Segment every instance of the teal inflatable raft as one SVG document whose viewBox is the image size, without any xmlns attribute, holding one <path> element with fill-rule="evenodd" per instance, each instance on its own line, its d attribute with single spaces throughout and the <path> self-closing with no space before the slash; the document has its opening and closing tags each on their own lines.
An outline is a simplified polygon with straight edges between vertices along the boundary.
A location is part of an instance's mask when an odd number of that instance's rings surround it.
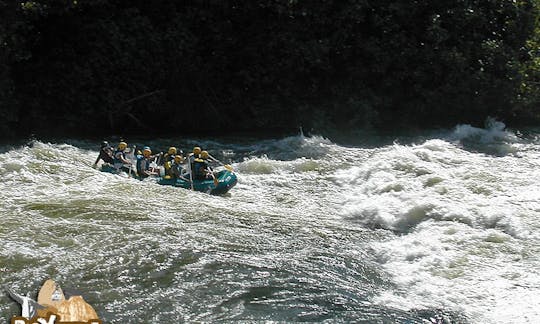
<svg viewBox="0 0 540 324">
<path fill-rule="evenodd" d="M 219 171 L 215 176 L 217 180 L 217 186 L 212 179 L 204 180 L 193 180 L 193 190 L 208 193 L 214 195 L 221 195 L 226 193 L 237 184 L 237 175 L 231 170 L 224 169 L 226 170 Z M 163 185 L 168 185 L 192 190 L 191 181 L 188 179 L 181 179 L 166 177 L 159 177 L 157 183 Z M 133 178 L 141 180 L 136 174 L 134 170 L 133 172 L 120 171 L 109 164 L 103 164 L 100 171 L 115 174 L 125 173 Z"/>
<path fill-rule="evenodd" d="M 212 179 L 204 180 L 193 180 L 193 190 L 204 192 L 214 195 L 221 195 L 226 193 L 233 187 L 237 184 L 237 177 L 235 173 L 231 171 L 227 170 L 223 170 L 216 173 L 217 186 Z M 164 185 L 171 185 L 177 187 L 181 187 L 186 189 L 190 189 L 192 188 L 190 180 L 172 178 L 168 178 L 162 177 L 158 182 L 159 184 Z"/>
</svg>

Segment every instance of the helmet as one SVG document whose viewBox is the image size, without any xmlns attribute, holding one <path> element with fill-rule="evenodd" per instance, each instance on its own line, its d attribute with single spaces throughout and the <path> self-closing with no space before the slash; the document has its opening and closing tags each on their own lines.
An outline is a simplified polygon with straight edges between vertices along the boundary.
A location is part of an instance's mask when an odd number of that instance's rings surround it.
<svg viewBox="0 0 540 324">
<path fill-rule="evenodd" d="M 127 143 L 122 141 L 122 143 L 121 141 L 118 145 L 118 148 L 121 150 L 123 150 L 127 148 Z"/>
<path fill-rule="evenodd" d="M 103 148 L 109 146 L 109 143 L 106 141 L 102 141 L 101 144 L 101 146 L 99 147 Z"/>
<path fill-rule="evenodd" d="M 201 148 L 199 147 L 194 147 L 193 149 L 193 153 L 196 154 L 200 154 L 201 152 Z"/>
<path fill-rule="evenodd" d="M 145 157 L 149 157 L 151 154 L 152 153 L 150 147 L 146 146 L 143 149 L 143 156 Z"/>
<path fill-rule="evenodd" d="M 208 159 L 209 157 L 209 153 L 206 151 L 201 151 L 201 153 L 200 154 L 202 159 Z"/>
<path fill-rule="evenodd" d="M 182 162 L 183 160 L 183 159 L 182 155 L 175 155 L 174 160 L 177 162 Z"/>
<path fill-rule="evenodd" d="M 168 154 L 172 155 L 177 153 L 177 149 L 174 147 L 169 147 L 168 152 Z"/>
</svg>

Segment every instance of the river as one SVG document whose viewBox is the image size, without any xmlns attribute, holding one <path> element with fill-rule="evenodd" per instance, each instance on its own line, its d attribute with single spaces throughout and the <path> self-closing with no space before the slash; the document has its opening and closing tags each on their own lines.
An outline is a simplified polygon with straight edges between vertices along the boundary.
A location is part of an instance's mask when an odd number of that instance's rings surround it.
<svg viewBox="0 0 540 324">
<path fill-rule="evenodd" d="M 1 207 L 0 246 L 0 283 L 34 299 L 42 283 L 49 278 L 82 292 L 85 300 L 93 306 L 104 323 L 159 323 L 236 321 L 414 323 L 540 323 L 540 133 L 504 129 L 504 124 L 493 122 L 484 129 L 465 125 L 403 137 L 350 137 L 348 141 L 333 141 L 324 137 L 301 135 L 275 139 L 242 138 L 130 140 L 129 144 L 147 145 L 164 150 L 171 144 L 187 151 L 198 144 L 235 169 L 239 182 L 226 196 L 216 196 L 160 185 L 149 179 L 141 181 L 98 171 L 92 167 L 100 143 L 86 140 L 32 141 L 27 144 L 0 147 Z M 0 294 L 0 323 L 20 314 L 20 306 L 4 293 Z"/>
</svg>

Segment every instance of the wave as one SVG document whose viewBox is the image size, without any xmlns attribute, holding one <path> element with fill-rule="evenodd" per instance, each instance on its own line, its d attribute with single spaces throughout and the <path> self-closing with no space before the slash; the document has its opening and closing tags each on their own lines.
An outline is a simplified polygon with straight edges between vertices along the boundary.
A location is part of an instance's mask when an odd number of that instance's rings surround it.
<svg viewBox="0 0 540 324">
<path fill-rule="evenodd" d="M 235 144 L 228 150 L 235 152 L 239 158 L 254 157 L 266 157 L 273 160 L 281 160 L 286 161 L 301 158 L 308 158 L 315 159 L 322 158 L 328 155 L 336 145 L 329 140 L 321 136 L 316 136 L 306 137 L 302 134 L 297 135 L 275 140 L 267 140 L 241 145 Z"/>
<path fill-rule="evenodd" d="M 216 197 L 177 188 L 160 186 L 150 181 L 138 181 L 100 172 L 91 167 L 97 155 L 98 142 L 84 141 L 54 144 L 37 141 L 0 152 L 0 173 L 6 186 L 0 193 L 0 206 L 5 210 L 2 243 L 9 247 L 0 261 L 9 264 L 13 258 L 27 258 L 4 282 L 42 277 L 46 274 L 60 275 L 66 279 L 89 278 L 101 284 L 99 292 L 109 299 L 122 295 L 117 304 L 138 298 L 139 291 L 130 286 L 144 284 L 149 271 L 158 277 L 162 266 L 170 272 L 170 278 L 146 286 L 150 295 L 162 295 L 164 286 L 172 298 L 182 294 L 182 287 L 195 286 L 200 293 L 196 300 L 202 312 L 187 307 L 189 317 L 206 320 L 201 313 L 209 309 L 207 295 L 224 301 L 231 292 L 216 292 L 213 288 L 235 285 L 249 288 L 262 284 L 257 278 L 277 278 L 273 270 L 258 271 L 246 266 L 242 273 L 231 269 L 227 278 L 205 270 L 205 261 L 223 271 L 220 258 L 242 266 L 261 262 L 265 266 L 278 266 L 294 279 L 303 276 L 307 283 L 291 288 L 283 284 L 284 293 L 296 296 L 323 282 L 325 291 L 338 297 L 357 296 L 370 286 L 372 290 L 360 301 L 368 307 L 379 304 L 400 309 L 436 309 L 461 311 L 479 322 L 497 322 L 479 313 L 492 309 L 509 294 L 516 300 L 526 295 L 511 287 L 514 283 L 534 293 L 537 246 L 540 231 L 538 179 L 537 146 L 516 155 L 495 156 L 468 149 L 462 143 L 481 135 L 469 135 L 479 130 L 463 128 L 457 133 L 434 136 L 409 145 L 394 143 L 365 147 L 339 145 L 322 136 L 295 136 L 271 140 L 227 140 L 171 139 L 139 142 L 158 148 L 174 143 L 178 147 L 204 146 L 225 162 L 231 163 L 239 176 L 239 182 L 230 196 Z M 158 317 L 160 303 L 148 298 L 139 313 L 153 309 Z M 488 145 L 502 141 L 517 147 L 524 144 L 510 137 L 487 140 Z M 143 268 L 122 262 L 118 261 L 130 254 L 133 260 L 148 261 Z M 54 255 L 53 264 L 31 267 L 45 255 Z M 12 237 L 37 250 L 17 249 Z M 127 312 L 107 313 L 109 322 L 116 316 L 125 321 Z M 309 305 L 317 305 L 320 292 L 315 291 Z M 326 269 L 313 261 L 325 255 Z M 353 308 L 360 302 L 355 299 L 342 305 Z M 527 310 L 523 316 L 534 315 L 534 311 Z M 498 282 L 498 287 L 489 287 L 490 282 Z M 100 302 L 99 309 L 110 307 Z M 517 301 L 511 311 L 519 310 Z M 209 280 L 201 285 L 201 276 Z M 329 302 L 330 309 L 339 303 Z M 0 311 L 8 314 L 4 304 Z M 491 292 L 497 301 L 489 300 Z M 357 267 L 369 272 L 356 272 Z"/>
<path fill-rule="evenodd" d="M 427 308 L 448 308 L 461 311 L 476 322 L 517 323 L 538 316 L 538 312 L 519 301 L 528 299 L 533 291 L 538 291 L 536 283 L 539 276 L 529 274 L 537 267 L 538 259 L 529 255 L 539 238 L 540 222 L 537 217 L 540 206 L 536 180 L 540 175 L 537 167 L 538 145 L 529 143 L 505 128 L 504 124 L 496 122 L 484 130 L 465 125 L 457 126 L 453 133 L 426 140 L 420 144 L 404 145 L 396 143 L 388 146 L 375 148 L 367 158 L 344 170 L 337 170 L 333 176 L 336 184 L 340 186 L 343 204 L 339 213 L 345 220 L 379 232 L 392 233 L 379 242 L 371 242 L 372 255 L 389 275 L 394 286 L 374 298 L 375 303 L 406 310 L 422 305 Z M 511 300 L 504 309 L 502 300 Z"/>
<path fill-rule="evenodd" d="M 455 221 L 474 226 L 485 228 L 498 228 L 510 235 L 519 237 L 525 233 L 521 228 L 519 219 L 512 216 L 516 213 L 506 205 L 512 200 L 507 194 L 519 189 L 513 187 L 517 184 L 493 171 L 493 163 L 502 171 L 507 165 L 502 161 L 498 164 L 486 157 L 465 152 L 453 144 L 439 140 L 430 140 L 421 145 L 407 147 L 396 144 L 392 147 L 380 150 L 360 166 L 355 166 L 345 171 L 338 171 L 335 176 L 336 181 L 348 189 L 344 190 L 345 206 L 343 210 L 344 217 L 355 220 L 369 227 L 382 228 L 404 233 L 412 232 L 419 223 L 431 221 Z M 534 185 L 530 181 L 527 186 Z"/>
<path fill-rule="evenodd" d="M 510 154 L 516 154 L 520 148 L 514 144 L 522 143 L 521 138 L 515 133 L 507 129 L 505 124 L 493 118 L 488 118 L 485 123 L 485 128 L 478 128 L 467 124 L 456 126 L 453 132 L 450 136 L 450 140 L 461 143 L 462 147 L 465 149 L 497 156 L 504 156 Z"/>
</svg>

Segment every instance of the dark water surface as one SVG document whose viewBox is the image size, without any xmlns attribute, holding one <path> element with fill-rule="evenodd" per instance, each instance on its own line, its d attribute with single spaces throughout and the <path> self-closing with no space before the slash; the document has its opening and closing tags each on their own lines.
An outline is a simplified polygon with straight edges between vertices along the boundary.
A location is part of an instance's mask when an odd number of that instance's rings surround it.
<svg viewBox="0 0 540 324">
<path fill-rule="evenodd" d="M 145 142 L 134 138 L 130 144 L 145 144 L 164 151 L 171 143 L 186 150 L 200 144 L 225 163 L 232 163 L 240 182 L 229 194 L 217 197 L 100 172 L 92 167 L 98 143 L 90 141 L 35 141 L 28 145 L 4 146 L 0 154 L 0 173 L 3 185 L 0 194 L 0 283 L 35 298 L 42 283 L 49 278 L 81 291 L 105 323 L 158 323 L 236 321 L 420 323 L 531 323 L 540 321 L 540 246 L 539 139 L 534 131 L 525 137 L 492 124 L 487 130 L 460 125 L 454 130 L 393 141 L 360 139 L 340 145 L 321 137 L 296 136 L 269 140 L 242 138 L 156 140 Z M 20 307 L 4 294 L 0 294 L 0 322 L 8 322 L 11 316 L 20 314 Z"/>
</svg>

